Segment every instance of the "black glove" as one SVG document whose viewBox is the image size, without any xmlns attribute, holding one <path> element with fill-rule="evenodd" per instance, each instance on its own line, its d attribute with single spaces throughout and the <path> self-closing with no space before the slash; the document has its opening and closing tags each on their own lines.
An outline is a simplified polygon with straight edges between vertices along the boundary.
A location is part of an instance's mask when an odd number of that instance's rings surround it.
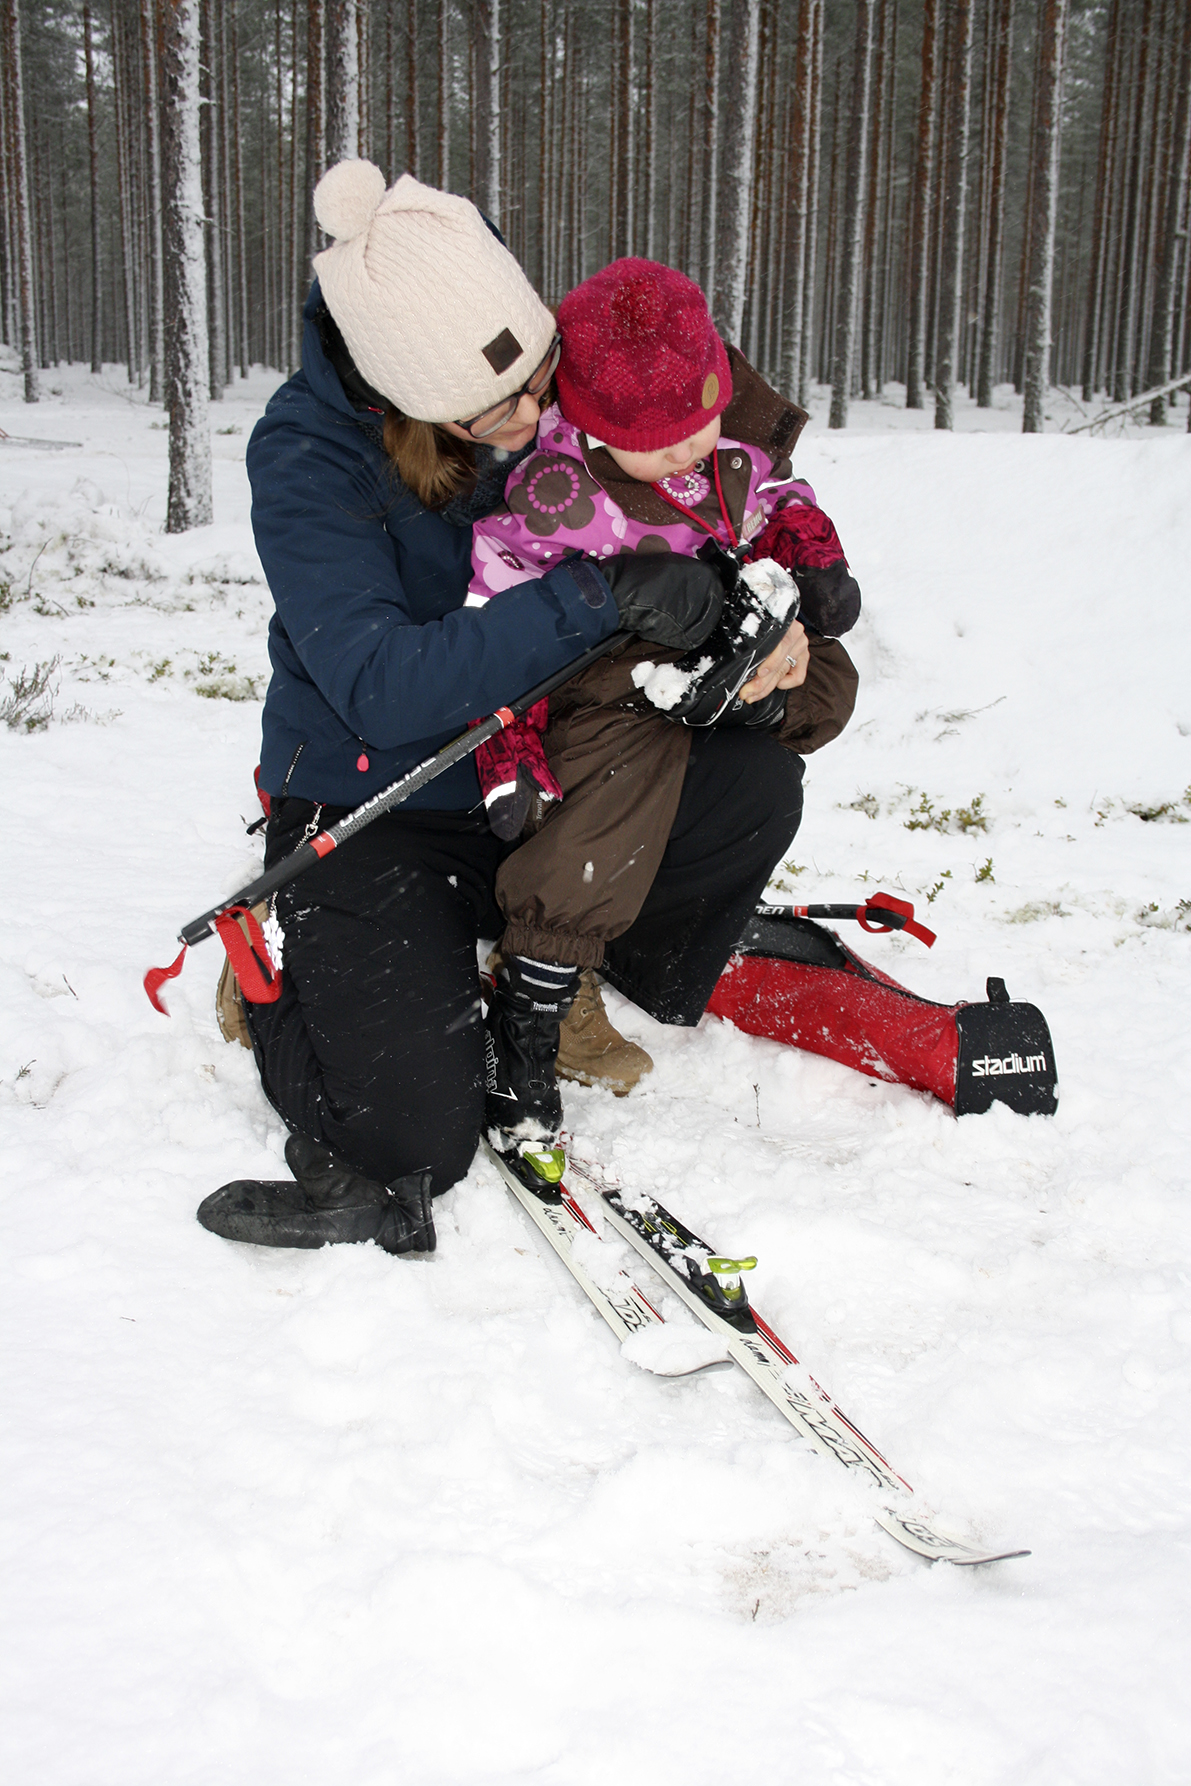
<svg viewBox="0 0 1191 1786">
<path fill-rule="evenodd" d="M 702 645 L 717 623 L 723 606 L 725 586 L 719 567 L 675 554 L 628 553 L 599 562 L 598 568 L 611 589 L 624 628 L 657 645 L 682 650 Z"/>
</svg>

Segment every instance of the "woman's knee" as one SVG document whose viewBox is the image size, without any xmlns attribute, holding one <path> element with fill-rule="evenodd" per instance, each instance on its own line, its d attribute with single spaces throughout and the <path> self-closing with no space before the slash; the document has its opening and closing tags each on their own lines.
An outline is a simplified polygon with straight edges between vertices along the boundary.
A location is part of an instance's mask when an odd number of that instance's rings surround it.
<svg viewBox="0 0 1191 1786">
<path fill-rule="evenodd" d="M 693 743 L 683 800 L 704 812 L 714 810 L 728 833 L 739 839 L 756 838 L 773 844 L 779 854 L 796 834 L 802 815 L 804 761 L 768 734 L 734 728 L 706 733 Z"/>
</svg>

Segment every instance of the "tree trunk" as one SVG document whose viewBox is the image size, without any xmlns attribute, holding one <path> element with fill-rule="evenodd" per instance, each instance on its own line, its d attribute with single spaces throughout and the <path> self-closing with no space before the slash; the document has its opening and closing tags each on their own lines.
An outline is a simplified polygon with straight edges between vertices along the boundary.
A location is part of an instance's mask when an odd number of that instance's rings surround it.
<svg viewBox="0 0 1191 1786">
<path fill-rule="evenodd" d="M 406 151 L 407 171 L 420 179 L 421 171 L 421 126 L 418 81 L 418 0 L 407 0 L 406 15 Z M 499 0 L 491 0 L 495 28 L 495 10 L 499 5 Z"/>
<path fill-rule="evenodd" d="M 726 140 L 721 180 L 722 206 L 717 233 L 717 259 L 713 309 L 722 334 L 733 344 L 740 346 L 748 265 L 756 120 L 760 0 L 741 0 L 732 10 L 733 33 L 727 58 L 726 107 Z"/>
<path fill-rule="evenodd" d="M 885 130 L 892 12 L 891 0 L 876 0 L 873 73 L 872 78 L 872 123 L 867 175 L 867 199 L 864 223 L 864 249 L 862 262 L 863 298 L 861 317 L 861 392 L 866 401 L 880 394 L 880 373 L 876 363 L 880 294 L 880 230 L 887 170 L 885 163 Z"/>
<path fill-rule="evenodd" d="M 1033 151 L 1035 166 L 1033 215 L 1031 221 L 1031 259 L 1028 302 L 1023 432 L 1043 432 L 1045 395 L 1049 385 L 1056 212 L 1058 188 L 1061 96 L 1067 0 L 1043 0 L 1035 52 L 1037 89 Z"/>
<path fill-rule="evenodd" d="M 219 120 L 217 114 L 217 12 L 218 0 L 202 0 L 200 54 L 200 145 L 203 181 L 203 200 L 207 234 L 206 266 L 209 376 L 210 399 L 217 402 L 222 396 L 225 360 L 223 290 L 223 222 L 221 200 Z"/>
<path fill-rule="evenodd" d="M 371 16 L 368 0 L 356 8 L 358 118 L 357 123 L 357 157 L 372 159 L 371 55 Z"/>
<path fill-rule="evenodd" d="M 110 61 L 112 73 L 116 174 L 124 315 L 127 377 L 130 384 L 135 384 L 137 367 L 137 332 L 135 312 L 137 279 L 133 262 L 132 181 L 129 137 L 131 133 L 125 64 L 118 0 L 113 0 L 111 11 Z"/>
<path fill-rule="evenodd" d="M 1177 102 L 1172 134 L 1170 174 L 1155 297 L 1147 387 L 1154 388 L 1164 384 L 1172 377 L 1175 324 L 1176 275 L 1180 251 L 1186 252 L 1185 218 L 1191 157 L 1191 9 L 1184 15 L 1177 87 Z M 1151 408 L 1150 424 L 1160 426 L 1166 423 L 1166 400 L 1156 397 Z"/>
<path fill-rule="evenodd" d="M 811 76 L 813 49 L 813 0 L 800 0 L 796 28 L 796 44 L 789 147 L 789 177 L 786 189 L 789 214 L 787 223 L 786 300 L 780 359 L 779 388 L 797 396 L 800 386 L 800 351 L 805 292 L 809 178 L 811 103 Z"/>
<path fill-rule="evenodd" d="M 252 356 L 249 336 L 248 261 L 245 227 L 243 175 L 241 143 L 243 137 L 240 86 L 239 34 L 235 0 L 231 0 L 232 8 L 230 30 L 233 183 L 235 228 L 237 242 L 235 299 L 239 313 L 240 363 L 241 376 L 247 378 Z M 300 217 L 296 175 L 296 160 L 291 158 L 292 207 L 291 222 L 295 263 L 301 251 L 298 244 L 305 244 L 304 218 Z M 291 16 L 291 52 L 296 59 L 298 4 L 294 1 Z M 291 110 L 291 139 L 295 145 L 298 133 L 296 90 Z"/>
<path fill-rule="evenodd" d="M 313 191 L 326 167 L 325 135 L 326 125 L 324 70 L 325 58 L 325 15 L 324 0 L 307 0 L 306 99 L 305 258 L 308 267 L 320 245 L 320 235 L 313 207 Z"/>
<path fill-rule="evenodd" d="M 989 134 L 990 180 L 980 356 L 977 377 L 977 407 L 990 408 L 995 380 L 1001 295 L 1001 267 L 1003 251 L 1010 84 L 1014 0 L 992 0 L 996 7 L 993 43 L 994 60 L 991 77 L 992 120 Z"/>
<path fill-rule="evenodd" d="M 450 124 L 451 100 L 450 35 L 449 31 L 450 11 L 449 0 L 438 0 L 437 57 L 437 96 L 438 106 L 437 155 L 437 186 L 444 191 L 450 186 Z"/>
<path fill-rule="evenodd" d="M 713 287 L 716 251 L 718 182 L 719 178 L 719 87 L 721 0 L 707 0 L 704 67 L 703 110 L 703 154 L 702 207 L 698 282 L 708 292 Z"/>
<path fill-rule="evenodd" d="M 475 62 L 476 168 L 474 199 L 479 209 L 494 221 L 499 221 L 501 211 L 500 122 L 500 28 L 501 0 L 473 0 L 473 28 L 476 58 Z"/>
<path fill-rule="evenodd" d="M 939 285 L 939 322 L 935 357 L 936 429 L 953 428 L 953 393 L 959 340 L 963 258 L 972 47 L 972 0 L 954 0 L 949 26 L 948 80 L 950 117 L 945 148 L 945 169 L 942 183 L 943 229 Z"/>
<path fill-rule="evenodd" d="M 856 0 L 856 28 L 850 112 L 842 245 L 834 351 L 832 400 L 828 426 L 834 430 L 846 427 L 853 371 L 864 202 L 864 175 L 868 143 L 874 27 L 872 0 Z"/>
<path fill-rule="evenodd" d="M 813 341 L 818 262 L 818 196 L 821 155 L 823 31 L 824 27 L 824 0 L 811 0 L 812 57 L 811 70 L 811 111 L 809 136 L 808 187 L 808 209 L 802 311 L 802 337 L 799 349 L 799 375 L 795 395 L 800 405 L 806 409 L 808 402 Z"/>
<path fill-rule="evenodd" d="M 1138 63 L 1134 99 L 1128 179 L 1125 198 L 1125 209 L 1113 392 L 1115 401 L 1124 402 L 1132 394 L 1134 354 L 1140 286 L 1143 274 L 1138 254 L 1141 220 L 1141 202 L 1147 153 L 1146 125 L 1150 115 L 1153 59 L 1153 0 L 1144 0 L 1138 44 Z"/>
<path fill-rule="evenodd" d="M 327 165 L 332 166 L 343 160 L 358 158 L 359 124 L 359 80 L 356 0 L 326 0 L 326 149 Z"/>
<path fill-rule="evenodd" d="M 2 38 L 6 68 L 4 79 L 9 141 L 10 196 L 15 224 L 14 284 L 25 403 L 39 401 L 37 369 L 38 356 L 34 302 L 32 240 L 23 83 L 23 65 L 19 0 L 3 0 Z"/>
<path fill-rule="evenodd" d="M 166 532 L 175 533 L 211 523 L 212 513 L 204 231 L 199 122 L 199 0 L 163 0 L 164 34 L 162 73 L 164 108 L 164 235 L 166 295 L 166 403 L 170 424 L 170 464 Z"/>
<path fill-rule="evenodd" d="M 909 266 L 910 308 L 906 408 L 924 408 L 924 382 L 929 282 L 929 248 L 935 201 L 936 170 L 934 149 L 940 86 L 938 52 L 939 0 L 925 0 L 923 12 L 922 70 L 918 116 L 918 135 L 913 194 L 913 214 Z"/>
<path fill-rule="evenodd" d="M 644 0 L 645 14 L 644 47 L 644 90 L 642 110 L 643 132 L 643 188 L 645 212 L 643 251 L 646 258 L 657 259 L 660 233 L 657 219 L 658 199 L 658 163 L 657 146 L 659 99 L 659 83 L 657 31 L 657 0 Z"/>
<path fill-rule="evenodd" d="M 1118 49 L 1122 0 L 1112 0 L 1107 30 L 1101 120 L 1097 162 L 1097 177 L 1093 216 L 1091 260 L 1087 297 L 1082 377 L 1082 395 L 1084 403 L 1091 403 L 1099 383 L 1102 333 L 1102 315 L 1110 234 L 1111 186 L 1115 164 L 1115 150 L 1119 101 Z"/>
<path fill-rule="evenodd" d="M 630 254 L 632 225 L 633 163 L 633 121 L 630 100 L 633 48 L 632 23 L 632 0 L 613 0 L 611 22 L 611 51 L 610 74 L 611 114 L 609 121 L 609 260 Z"/>
<path fill-rule="evenodd" d="M 156 0 L 139 0 L 140 12 L 142 73 L 146 119 L 146 145 L 149 212 L 148 225 L 149 247 L 149 349 L 150 371 L 149 401 L 154 404 L 162 402 L 163 387 L 162 195 Z"/>
<path fill-rule="evenodd" d="M 91 216 L 91 370 L 94 375 L 102 372 L 103 339 L 102 266 L 100 216 L 97 106 L 90 5 L 85 1 L 83 9 L 84 60 L 87 103 L 90 206 Z"/>
</svg>

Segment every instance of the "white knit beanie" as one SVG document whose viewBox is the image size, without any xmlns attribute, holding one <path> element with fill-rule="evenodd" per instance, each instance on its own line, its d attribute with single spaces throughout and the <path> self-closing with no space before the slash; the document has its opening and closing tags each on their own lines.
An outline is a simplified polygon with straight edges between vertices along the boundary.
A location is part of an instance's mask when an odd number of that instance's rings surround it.
<svg viewBox="0 0 1191 1786">
<path fill-rule="evenodd" d="M 457 421 L 482 413 L 523 386 L 546 355 L 556 329 L 554 319 L 533 290 L 513 255 L 496 239 L 471 201 L 425 186 L 406 173 L 386 192 L 382 172 L 367 160 L 347 160 L 328 170 L 314 190 L 314 208 L 320 225 L 335 241 L 313 259 L 324 298 L 361 374 L 407 416 L 431 422 Z"/>
</svg>

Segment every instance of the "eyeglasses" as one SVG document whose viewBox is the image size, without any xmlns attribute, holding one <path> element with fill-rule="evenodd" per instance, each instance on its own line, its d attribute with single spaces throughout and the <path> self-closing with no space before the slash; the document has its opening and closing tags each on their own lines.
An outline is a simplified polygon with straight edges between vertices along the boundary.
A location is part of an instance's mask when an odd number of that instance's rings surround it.
<svg viewBox="0 0 1191 1786">
<path fill-rule="evenodd" d="M 463 428 L 476 440 L 484 439 L 499 431 L 514 415 L 521 399 L 525 394 L 538 401 L 544 395 L 557 368 L 561 354 L 561 336 L 556 334 L 545 357 L 525 384 L 499 404 L 472 418 L 459 421 L 456 425 Z"/>
</svg>

